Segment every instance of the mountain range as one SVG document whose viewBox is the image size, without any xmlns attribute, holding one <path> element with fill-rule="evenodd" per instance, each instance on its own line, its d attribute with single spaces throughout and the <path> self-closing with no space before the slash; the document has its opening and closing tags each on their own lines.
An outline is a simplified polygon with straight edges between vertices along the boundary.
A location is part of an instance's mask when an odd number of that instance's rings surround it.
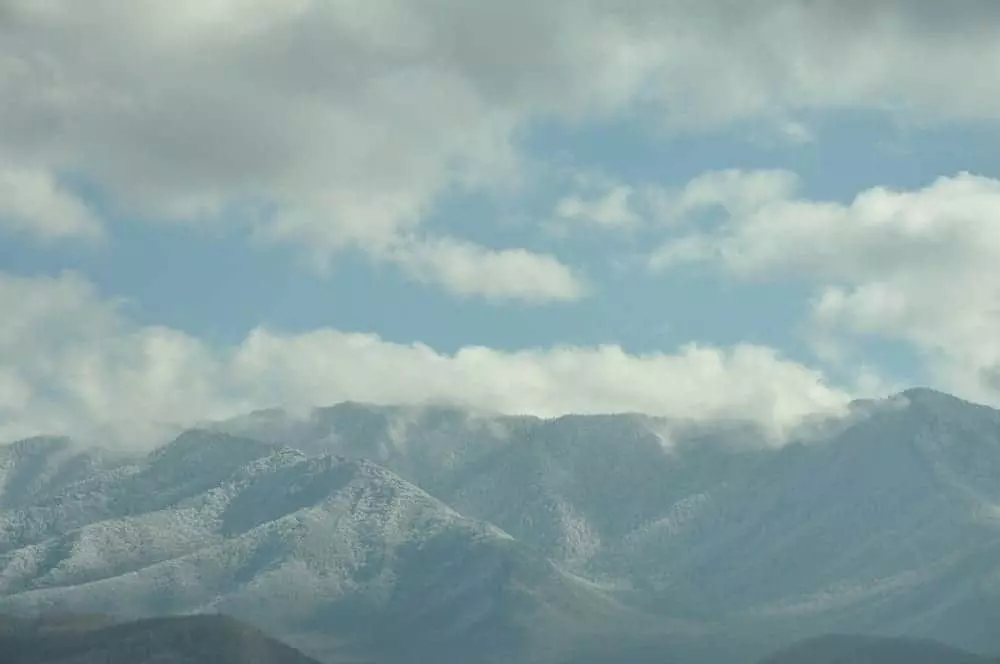
<svg viewBox="0 0 1000 664">
<path fill-rule="evenodd" d="M 0 615 L 0 661 L 4 664 L 317 664 L 321 663 L 243 623 L 226 616 L 205 614 L 118 622 L 108 616 L 81 614 L 58 614 L 27 619 Z M 993 664 L 998 661 L 928 640 L 850 635 L 828 635 L 794 643 L 760 660 L 760 664 Z M 572 661 L 577 663 L 622 661 L 593 653 Z"/>
<path fill-rule="evenodd" d="M 387 663 L 452 662 L 751 662 L 793 642 L 834 632 L 933 639 L 980 654 L 1000 651 L 1000 412 L 922 388 L 885 399 L 853 403 L 847 415 L 808 423 L 779 445 L 747 422 L 696 424 L 628 414 L 547 419 L 489 414 L 448 407 L 397 407 L 345 403 L 299 415 L 273 409 L 193 429 L 148 454 L 127 454 L 78 445 L 68 438 L 36 438 L 0 446 L 0 614 L 98 613 L 130 618 L 221 612 L 246 620 L 322 661 Z"/>
</svg>

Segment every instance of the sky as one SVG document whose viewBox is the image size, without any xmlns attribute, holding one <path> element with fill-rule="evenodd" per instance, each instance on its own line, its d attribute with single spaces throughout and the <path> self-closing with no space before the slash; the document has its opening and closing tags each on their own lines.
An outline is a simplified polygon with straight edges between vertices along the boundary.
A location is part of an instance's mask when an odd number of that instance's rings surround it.
<svg viewBox="0 0 1000 664">
<path fill-rule="evenodd" d="M 714 2 L 631 0 L 185 0 L 0 0 L 0 441 L 53 433 L 115 445 L 151 443 L 180 427 L 272 406 L 303 408 L 346 400 L 402 404 L 447 403 L 506 413 L 639 412 L 698 420 L 749 418 L 780 437 L 812 414 L 842 411 L 847 402 L 923 385 L 1000 406 L 1000 3 L 968 0 L 950 6 L 929 0 Z"/>
</svg>

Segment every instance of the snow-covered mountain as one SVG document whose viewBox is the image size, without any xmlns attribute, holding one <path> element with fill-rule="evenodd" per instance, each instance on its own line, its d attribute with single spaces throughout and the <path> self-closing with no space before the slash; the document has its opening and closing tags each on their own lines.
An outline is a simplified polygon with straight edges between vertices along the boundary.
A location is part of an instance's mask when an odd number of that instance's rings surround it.
<svg viewBox="0 0 1000 664">
<path fill-rule="evenodd" d="M 39 437 L 19 441 L 6 445 L 0 445 L 0 507 L 7 509 L 28 505 L 50 493 L 61 490 L 64 486 L 89 477 L 101 470 L 110 468 L 122 462 L 121 455 L 114 455 L 102 450 L 81 448 L 68 439 Z"/>
<path fill-rule="evenodd" d="M 612 589 L 632 604 L 657 613 L 716 624 L 744 639 L 795 638 L 832 631 L 901 633 L 935 637 L 986 652 L 1000 652 L 1000 495 L 1000 412 L 926 389 L 913 389 L 884 401 L 855 403 L 850 417 L 803 429 L 800 439 L 778 448 L 765 444 L 753 428 L 736 424 L 694 427 L 636 415 L 563 417 L 553 420 L 473 414 L 446 408 L 386 408 L 347 404 L 319 411 L 280 432 L 305 447 L 373 457 L 467 515 L 490 521 L 563 567 Z M 265 438 L 280 430 L 278 413 L 271 412 L 272 429 L 249 433 Z"/>
<path fill-rule="evenodd" d="M 671 436 L 687 443 L 684 454 L 673 454 L 665 437 L 670 422 L 641 415 L 569 416 L 548 420 L 531 417 L 494 416 L 444 407 L 384 407 L 347 403 L 314 411 L 307 419 L 296 419 L 274 409 L 217 425 L 220 430 L 315 452 L 372 459 L 418 485 L 461 512 L 494 523 L 514 537 L 573 571 L 583 573 L 592 557 L 669 513 L 671 508 L 695 495 L 700 478 L 719 482 L 754 460 L 746 445 L 734 446 L 717 431 L 674 426 Z M 757 436 L 751 428 L 737 429 L 738 436 Z"/>
<path fill-rule="evenodd" d="M 426 655 L 432 661 L 472 661 L 487 653 L 497 660 L 555 662 L 582 652 L 628 650 L 636 661 L 662 661 L 665 652 L 740 662 L 797 639 L 833 632 L 897 634 L 933 638 L 978 652 L 1000 651 L 1000 412 L 927 390 L 912 390 L 885 401 L 856 403 L 849 418 L 816 423 L 787 445 L 771 446 L 752 427 L 730 422 L 703 427 L 635 415 L 571 416 L 550 420 L 492 415 L 442 407 L 394 407 L 342 404 L 300 417 L 272 409 L 190 432 L 146 457 L 127 459 L 77 450 L 67 441 L 38 439 L 0 448 L 0 611 L 68 610 L 136 615 L 219 610 L 250 620 L 314 654 L 368 654 L 393 662 Z"/>
<path fill-rule="evenodd" d="M 193 612 L 221 612 L 250 620 L 320 655 L 378 651 L 386 657 L 405 654 L 408 661 L 433 651 L 433 661 L 450 661 L 475 650 L 501 658 L 532 639 L 525 626 L 560 620 L 572 635 L 577 620 L 581 631 L 630 616 L 631 612 L 587 583 L 560 570 L 493 525 L 465 517 L 417 487 L 368 460 L 316 455 L 215 432 L 191 431 L 141 460 L 114 465 L 39 492 L 27 507 L 22 500 L 0 503 L 0 613 L 96 612 L 131 617 Z M 12 455 L 11 472 L 31 478 L 35 455 Z"/>
</svg>

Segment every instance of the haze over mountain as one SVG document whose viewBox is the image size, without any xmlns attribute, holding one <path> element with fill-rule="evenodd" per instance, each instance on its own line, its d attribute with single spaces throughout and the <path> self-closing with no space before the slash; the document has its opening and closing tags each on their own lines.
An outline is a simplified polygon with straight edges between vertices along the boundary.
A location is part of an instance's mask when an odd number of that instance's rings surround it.
<svg viewBox="0 0 1000 664">
<path fill-rule="evenodd" d="M 376 407 L 348 402 L 301 417 L 270 410 L 189 432 L 146 456 L 121 457 L 73 445 L 66 439 L 35 439 L 0 447 L 0 611 L 31 613 L 51 610 L 141 616 L 217 610 L 245 619 L 320 658 L 370 658 L 379 662 L 746 661 L 797 640 L 834 632 L 927 637 L 980 654 L 1000 651 L 1000 415 L 998 411 L 920 388 L 883 401 L 855 403 L 847 418 L 817 422 L 778 447 L 752 426 L 736 422 L 697 426 L 638 415 L 570 416 L 555 419 L 497 416 L 444 407 Z"/>
</svg>

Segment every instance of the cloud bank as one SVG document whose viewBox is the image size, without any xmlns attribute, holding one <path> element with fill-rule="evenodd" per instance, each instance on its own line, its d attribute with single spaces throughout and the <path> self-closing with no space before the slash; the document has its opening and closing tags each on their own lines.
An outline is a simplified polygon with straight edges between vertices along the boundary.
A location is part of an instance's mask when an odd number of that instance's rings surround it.
<svg viewBox="0 0 1000 664">
<path fill-rule="evenodd" d="M 119 447 L 155 443 L 179 427 L 277 405 L 298 409 L 348 400 L 388 404 L 450 403 L 488 411 L 552 416 L 566 413 L 639 412 L 704 421 L 721 418 L 745 418 L 758 422 L 778 438 L 811 413 L 838 411 L 849 396 L 826 383 L 821 373 L 781 357 L 771 349 L 747 344 L 725 349 L 691 344 L 674 353 L 634 355 L 617 346 L 536 348 L 510 352 L 470 346 L 448 355 L 421 344 L 396 344 L 372 335 L 322 329 L 296 336 L 258 327 L 234 348 L 216 349 L 191 336 L 169 328 L 138 325 L 128 319 L 124 303 L 103 299 L 83 277 L 69 273 L 56 278 L 26 279 L 0 275 L 0 309 L 8 313 L 0 321 L 0 441 L 38 434 L 67 434 L 81 440 Z"/>
<path fill-rule="evenodd" d="M 461 296 L 537 305 L 580 301 L 596 288 L 565 256 L 524 246 L 487 246 L 429 223 L 441 201 L 453 195 L 522 192 L 536 157 L 524 138 L 547 122 L 570 128 L 621 117 L 639 118 L 668 133 L 750 125 L 769 125 L 795 142 L 817 140 L 808 125 L 809 114 L 845 110 L 882 112 L 901 124 L 1000 121 L 1000 79 L 982 75 L 982 63 L 1000 59 L 1000 4 L 970 0 L 958 12 L 933 2 L 827 0 L 729 4 L 607 0 L 468 2 L 461 0 L 179 0 L 167 4 L 119 0 L 0 0 L 0 232 L 45 242 L 101 239 L 110 215 L 137 223 L 235 226 L 246 239 L 295 246 L 320 269 L 347 249 L 359 250 L 415 281 Z M 173 425 L 284 403 L 299 406 L 349 399 L 406 403 L 444 401 L 503 411 L 545 414 L 627 410 L 697 418 L 750 417 L 780 432 L 807 413 L 838 407 L 848 398 L 820 373 L 754 344 L 722 349 L 692 344 L 672 353 L 633 355 L 616 346 L 538 348 L 511 352 L 469 346 L 449 355 L 419 344 L 394 344 L 375 336 L 325 329 L 297 335 L 256 328 L 234 348 L 218 349 L 182 331 L 138 324 L 79 275 L 32 279 L 0 274 L 0 438 L 54 431 L 120 443 L 151 440 Z M 815 287 L 808 320 L 814 344 L 827 362 L 849 361 L 854 343 L 872 336 L 904 341 L 919 353 L 942 384 L 973 398 L 1000 401 L 998 182 L 960 173 L 910 192 L 871 188 L 849 203 L 801 199 L 795 175 L 781 170 L 707 172 L 676 193 L 620 182 L 555 201 L 551 216 L 561 223 L 623 232 L 658 216 L 672 236 L 648 261 L 659 272 L 694 263 L 716 267 L 736 279 L 796 279 Z M 721 226 L 698 230 L 699 214 L 722 212 Z"/>
</svg>

